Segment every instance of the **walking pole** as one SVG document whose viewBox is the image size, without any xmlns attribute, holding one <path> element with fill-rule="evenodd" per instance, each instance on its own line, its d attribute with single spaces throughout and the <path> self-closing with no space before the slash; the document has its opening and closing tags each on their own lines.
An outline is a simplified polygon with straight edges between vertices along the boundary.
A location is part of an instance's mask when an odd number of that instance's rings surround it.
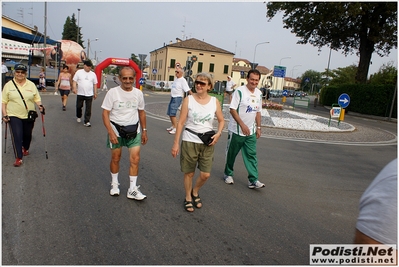
<svg viewBox="0 0 399 267">
<path fill-rule="evenodd" d="M 42 128 L 43 132 L 44 140 L 45 153 L 46 159 L 48 159 L 48 155 L 46 145 L 46 141 L 45 136 L 46 136 L 44 124 L 44 116 L 42 112 L 41 114 L 42 124 Z"/>
<path fill-rule="evenodd" d="M 5 123 L 5 138 L 4 149 L 4 153 L 6 153 L 7 138 L 7 127 L 8 123 Z"/>
</svg>

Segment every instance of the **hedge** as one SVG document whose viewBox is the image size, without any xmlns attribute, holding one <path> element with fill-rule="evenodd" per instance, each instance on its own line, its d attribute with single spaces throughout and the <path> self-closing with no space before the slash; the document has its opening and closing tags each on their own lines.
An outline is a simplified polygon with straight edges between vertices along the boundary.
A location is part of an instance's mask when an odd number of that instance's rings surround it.
<svg viewBox="0 0 399 267">
<path fill-rule="evenodd" d="M 345 84 L 347 85 L 331 86 L 325 87 L 320 91 L 319 101 L 321 105 L 330 106 L 333 104 L 338 104 L 338 99 L 341 94 L 344 93 L 348 94 L 350 98 L 350 105 L 344 110 L 367 115 L 371 115 L 383 117 L 389 117 L 392 103 L 392 99 L 395 95 L 395 99 L 391 117 L 393 118 L 397 118 L 397 93 L 395 93 L 395 85 L 385 85 L 363 84 Z"/>
</svg>

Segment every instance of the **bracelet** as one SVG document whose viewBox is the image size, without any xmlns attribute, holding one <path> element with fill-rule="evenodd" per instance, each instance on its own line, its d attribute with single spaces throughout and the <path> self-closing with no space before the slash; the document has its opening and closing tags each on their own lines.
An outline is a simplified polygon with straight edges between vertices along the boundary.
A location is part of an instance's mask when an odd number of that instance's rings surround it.
<svg viewBox="0 0 399 267">
<path fill-rule="evenodd" d="M 257 129 L 261 129 L 261 127 L 257 127 Z"/>
<path fill-rule="evenodd" d="M 147 131 L 147 129 L 145 128 L 141 129 L 144 131 Z"/>
</svg>

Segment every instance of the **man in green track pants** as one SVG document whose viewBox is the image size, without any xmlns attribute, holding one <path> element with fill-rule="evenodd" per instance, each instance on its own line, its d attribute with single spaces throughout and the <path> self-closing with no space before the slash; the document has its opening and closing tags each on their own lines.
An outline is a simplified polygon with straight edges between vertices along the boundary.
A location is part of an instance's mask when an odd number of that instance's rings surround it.
<svg viewBox="0 0 399 267">
<path fill-rule="evenodd" d="M 234 184 L 233 175 L 233 169 L 236 157 L 240 150 L 248 173 L 248 187 L 251 189 L 262 188 L 266 186 L 258 180 L 258 167 L 256 151 L 256 146 L 257 140 L 261 135 L 261 121 L 262 99 L 262 92 L 257 88 L 261 75 L 259 71 L 255 69 L 253 69 L 248 72 L 247 79 L 247 84 L 237 88 L 233 94 L 231 103 L 230 104 L 230 118 L 228 126 L 228 138 L 226 154 L 226 161 L 224 173 L 224 180 L 226 184 Z"/>
</svg>

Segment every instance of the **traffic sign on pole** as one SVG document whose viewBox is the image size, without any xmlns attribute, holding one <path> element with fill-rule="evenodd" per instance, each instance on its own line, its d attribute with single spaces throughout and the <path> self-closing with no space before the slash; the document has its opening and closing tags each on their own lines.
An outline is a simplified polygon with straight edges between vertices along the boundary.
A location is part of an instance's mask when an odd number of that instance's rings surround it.
<svg viewBox="0 0 399 267">
<path fill-rule="evenodd" d="M 340 95 L 338 99 L 338 103 L 341 108 L 345 108 L 349 105 L 350 101 L 350 98 L 348 94 L 344 93 Z"/>
</svg>

